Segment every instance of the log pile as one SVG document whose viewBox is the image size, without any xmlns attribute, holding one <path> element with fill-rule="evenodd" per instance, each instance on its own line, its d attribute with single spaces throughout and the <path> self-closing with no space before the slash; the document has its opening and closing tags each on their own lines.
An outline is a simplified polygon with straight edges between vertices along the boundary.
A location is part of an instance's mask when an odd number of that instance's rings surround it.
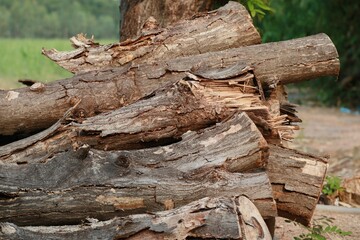
<svg viewBox="0 0 360 240">
<path fill-rule="evenodd" d="M 75 75 L 71 78 L 44 84 L 36 83 L 29 87 L 8 91 L 0 90 L 0 180 L 0 237 L 11 239 L 29 238 L 78 239 L 146 238 L 153 239 L 217 238 L 242 239 L 269 239 L 270 233 L 262 219 L 270 223 L 277 216 L 282 216 L 305 224 L 309 223 L 319 197 L 327 168 L 327 160 L 286 148 L 286 142 L 291 140 L 301 121 L 296 115 L 295 106 L 287 101 L 284 85 L 339 73 L 339 61 L 335 46 L 325 34 L 274 43 L 259 44 L 261 40 L 245 8 L 237 3 L 229 2 L 226 6 L 206 14 L 201 14 L 162 29 L 150 18 L 138 37 L 118 43 L 102 46 L 80 34 L 71 40 L 75 49 L 67 52 L 43 49 L 43 54 Z"/>
</svg>

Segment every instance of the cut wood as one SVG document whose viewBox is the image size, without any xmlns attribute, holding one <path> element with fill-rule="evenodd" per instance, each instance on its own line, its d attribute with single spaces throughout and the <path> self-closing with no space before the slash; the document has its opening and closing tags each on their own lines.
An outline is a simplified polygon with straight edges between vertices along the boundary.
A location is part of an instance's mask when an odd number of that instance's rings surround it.
<svg viewBox="0 0 360 240">
<path fill-rule="evenodd" d="M 36 92 L 26 88 L 8 91 L 0 91 L 0 115 L 5 117 L 0 118 L 0 135 L 27 134 L 47 128 L 53 124 L 78 100 L 82 100 L 79 106 L 77 116 L 88 117 L 102 112 L 106 112 L 134 102 L 150 94 L 157 89 L 167 84 L 171 84 L 189 76 L 189 73 L 203 79 L 220 77 L 213 72 L 221 72 L 220 76 L 230 80 L 240 74 L 243 69 L 249 73 L 253 72 L 256 79 L 264 84 L 264 88 L 273 87 L 279 82 L 284 84 L 327 75 L 337 75 L 339 70 L 339 62 L 336 50 L 330 39 L 324 33 L 314 36 L 281 42 L 264 44 L 244 47 L 217 52 L 201 54 L 195 56 L 178 58 L 164 61 L 160 61 L 155 64 L 142 64 L 130 67 L 126 66 L 104 71 L 87 73 L 65 80 L 47 84 L 42 92 Z M 225 69 L 230 71 L 221 71 Z"/>
<path fill-rule="evenodd" d="M 212 238 L 217 239 L 261 239 L 268 240 L 272 239 L 264 222 L 255 206 L 244 196 L 230 198 L 204 198 L 193 202 L 180 208 L 167 211 L 148 214 L 130 215 L 126 217 L 119 218 L 119 217 L 106 221 L 98 221 L 97 219 L 89 218 L 81 225 L 61 226 L 20 227 L 10 223 L 0 223 L 0 238 L 5 238 L 10 240 L 21 239 L 111 239 L 185 239 L 189 238 L 206 239 Z"/>
<path fill-rule="evenodd" d="M 184 81 L 169 87 L 158 91 L 151 97 L 111 112 L 86 119 L 81 123 L 64 124 L 62 120 L 43 132 L 7 145 L 0 147 L 0 160 L 4 162 L 15 162 L 20 163 L 36 161 L 50 157 L 55 153 L 87 144 L 93 148 L 106 150 L 119 149 L 138 149 L 178 141 L 183 133 L 189 130 L 199 130 L 228 118 L 238 110 L 245 109 L 249 111 L 262 112 L 266 113 L 266 109 L 256 106 L 260 101 L 252 94 L 235 93 L 223 91 L 218 91 L 227 97 L 227 101 L 222 101 L 225 97 L 208 96 L 206 91 L 198 86 L 189 86 L 190 83 Z M 251 139 L 249 143 L 253 151 L 260 153 L 262 159 L 266 159 L 266 141 L 256 127 L 248 117 L 243 114 L 228 123 L 223 123 L 218 126 L 230 124 L 235 120 L 239 126 L 232 129 L 232 133 L 239 134 L 233 141 L 241 144 L 243 138 L 245 142 Z M 206 138 L 211 137 L 210 133 L 216 135 L 222 128 L 215 128 L 210 131 L 204 132 L 202 136 Z M 193 142 L 194 146 L 199 143 Z M 259 164 L 265 160 L 260 160 Z"/>
<path fill-rule="evenodd" d="M 261 218 L 267 221 L 272 232 L 277 214 L 304 224 L 309 224 L 321 191 L 327 168 L 327 160 L 283 147 L 283 141 L 292 139 L 294 130 L 299 129 L 295 105 L 288 102 L 284 85 L 324 76 L 339 75 L 339 61 L 336 48 L 327 35 L 321 34 L 282 42 L 253 45 L 261 40 L 245 8 L 237 3 L 231 2 L 218 10 L 198 15 L 189 20 L 184 20 L 165 28 L 159 28 L 155 18 L 149 18 L 136 38 L 119 43 L 102 46 L 80 34 L 70 40 L 76 49 L 68 52 L 44 51 L 47 56 L 63 67 L 75 73 L 74 77 L 47 84 L 25 81 L 30 87 L 0 92 L 0 222 L 13 222 L 0 224 L 0 236 L 13 238 L 94 238 L 106 236 L 135 239 L 235 238 L 240 239 L 271 239 Z M 131 13 L 145 6 L 149 0 L 131 2 L 123 0 Z M 200 3 L 187 1 L 169 6 L 194 6 Z M 18 227 L 23 226 L 61 225 L 76 224 L 78 226 Z"/>
<path fill-rule="evenodd" d="M 79 221 L 87 216 L 105 219 L 121 214 L 125 215 L 135 212 L 154 211 L 163 210 L 168 201 L 177 207 L 206 196 L 232 196 L 236 194 L 244 194 L 259 203 L 258 207 L 263 216 L 267 217 L 276 215 L 271 186 L 265 173 L 244 174 L 227 172 L 243 172 L 256 168 L 262 168 L 266 165 L 267 157 L 267 148 L 265 140 L 245 113 L 235 116 L 227 121 L 201 133 L 189 132 L 182 136 L 182 141 L 167 146 L 129 151 L 99 151 L 83 145 L 74 151 L 71 149 L 57 153 L 47 154 L 44 158 L 39 158 L 33 153 L 26 151 L 29 155 L 28 162 L 7 163 L 2 165 L 0 172 L 1 183 L 0 188 L 1 197 L 0 204 L 0 221 L 9 221 L 20 224 L 46 224 L 60 222 L 64 224 Z M 26 161 L 27 157 L 23 155 L 19 160 Z M 59 146 L 56 150 L 63 149 Z"/>
<path fill-rule="evenodd" d="M 85 72 L 105 68 L 111 68 L 124 65 L 130 62 L 133 64 L 144 62 L 156 62 L 160 60 L 172 59 L 182 56 L 194 55 L 202 53 L 222 50 L 261 43 L 261 39 L 259 34 L 254 26 L 251 18 L 245 7 L 238 3 L 230 1 L 227 5 L 207 14 L 198 15 L 191 19 L 178 22 L 166 28 L 157 28 L 154 19 L 149 19 L 149 23 L 153 24 L 151 29 L 143 28 L 136 38 L 121 42 L 102 46 L 97 43 L 92 39 L 87 39 L 82 35 L 71 38 L 73 45 L 76 49 L 71 51 L 60 52 L 56 50 L 43 50 L 43 54 L 58 64 L 65 69 L 73 73 Z M 166 6 L 176 9 L 176 5 L 183 5 L 194 4 L 194 1 L 180 2 L 172 2 Z M 161 5 L 157 2 L 146 6 L 157 7 Z M 143 1 L 135 1 L 135 5 L 143 5 Z M 136 30 L 135 24 L 131 24 L 131 29 Z M 143 18 L 147 14 L 142 14 L 139 18 Z M 197 12 L 190 12 L 191 16 Z M 136 24 L 140 23 L 137 17 Z M 177 9 L 181 11 L 186 9 Z M 147 13 L 153 14 L 153 11 Z"/>
<path fill-rule="evenodd" d="M 267 171 L 272 185 L 275 201 L 276 199 L 279 216 L 294 220 L 308 226 L 310 222 L 321 192 L 328 165 L 325 159 L 282 147 L 270 145 L 270 150 L 269 162 L 267 166 Z"/>
</svg>

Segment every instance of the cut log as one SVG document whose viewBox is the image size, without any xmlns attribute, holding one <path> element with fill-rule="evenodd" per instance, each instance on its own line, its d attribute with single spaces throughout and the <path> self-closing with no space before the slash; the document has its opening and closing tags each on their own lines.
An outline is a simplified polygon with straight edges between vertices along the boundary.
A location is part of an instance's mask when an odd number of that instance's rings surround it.
<svg viewBox="0 0 360 240">
<path fill-rule="evenodd" d="M 231 80 L 244 70 L 249 73 L 253 72 L 256 79 L 264 84 L 265 88 L 275 86 L 279 81 L 283 84 L 328 75 L 337 75 L 339 70 L 339 62 L 336 50 L 330 39 L 324 33 L 313 36 L 294 40 L 243 47 L 239 48 L 164 61 L 160 61 L 155 64 L 143 64 L 131 67 L 127 66 L 99 72 L 92 72 L 46 85 L 42 92 L 33 91 L 29 88 L 7 91 L 0 91 L 0 115 L 5 117 L 0 118 L 0 135 L 9 135 L 32 132 L 47 128 L 56 122 L 77 100 L 82 99 L 77 115 L 88 117 L 103 112 L 109 111 L 134 102 L 150 94 L 157 89 L 167 84 L 171 84 L 189 76 L 189 73 L 203 79 L 220 77 L 213 72 L 221 72 L 220 76 Z"/>
<path fill-rule="evenodd" d="M 53 224 L 61 222 L 67 224 L 79 221 L 87 216 L 103 219 L 108 219 L 117 215 L 125 215 L 138 212 L 163 210 L 167 203 L 177 206 L 183 205 L 206 196 L 232 196 L 236 194 L 243 194 L 254 200 L 263 216 L 267 217 L 276 215 L 275 205 L 272 196 L 271 186 L 265 173 L 242 174 L 234 172 L 243 172 L 253 169 L 265 168 L 267 158 L 267 148 L 266 143 L 259 132 L 249 118 L 244 114 L 234 116 L 227 121 L 201 133 L 186 133 L 181 141 L 167 146 L 129 151 L 101 151 L 92 149 L 88 146 L 81 146 L 76 151 L 70 150 L 48 155 L 41 159 L 37 158 L 35 154 L 27 152 L 30 157 L 27 162 L 12 163 L 8 162 L 2 165 L 0 172 L 1 183 L 0 188 L 0 221 L 9 221 L 19 224 Z M 19 159 L 27 160 L 25 156 Z"/>
<path fill-rule="evenodd" d="M 5 238 L 10 240 L 21 239 L 111 239 L 186 239 L 190 238 L 203 239 L 259 239 L 270 240 L 271 237 L 267 228 L 256 207 L 245 197 L 240 196 L 231 199 L 227 198 L 204 198 L 177 209 L 149 214 L 132 215 L 120 218 L 116 218 L 106 221 L 99 221 L 95 219 L 88 218 L 82 225 L 64 226 L 32 227 L 21 227 L 8 223 L 0 223 L 0 238 Z"/>
<path fill-rule="evenodd" d="M 234 2 L 227 3 L 227 5 L 207 14 L 200 15 L 188 20 L 180 21 L 175 24 L 163 29 L 157 27 L 150 29 L 144 28 L 137 38 L 118 43 L 101 46 L 93 41 L 93 39 L 87 39 L 82 35 L 71 38 L 73 45 L 76 49 L 72 51 L 60 52 L 54 50 L 43 50 L 43 54 L 58 64 L 65 69 L 73 73 L 78 73 L 107 68 L 111 68 L 129 63 L 135 64 L 143 62 L 156 62 L 160 60 L 172 59 L 177 57 L 222 50 L 261 43 L 261 39 L 259 34 L 254 26 L 250 16 L 246 9 L 241 4 Z M 175 9 L 176 5 L 180 5 L 194 3 L 194 1 L 187 1 L 185 4 L 183 1 L 175 2 L 171 1 L 171 4 L 167 4 Z M 149 6 L 160 7 L 159 2 Z M 142 5 L 142 2 L 136 1 L 132 1 L 138 5 Z M 131 28 L 136 31 L 135 25 L 132 23 Z M 145 13 L 138 17 L 144 18 Z M 192 15 L 197 12 L 188 12 Z M 136 19 L 137 24 L 140 22 Z"/>
<path fill-rule="evenodd" d="M 221 102 L 223 98 L 212 98 L 205 95 L 206 91 L 201 89 L 199 84 L 196 88 L 189 86 L 187 82 L 181 82 L 171 87 L 158 91 L 151 97 L 108 113 L 89 118 L 80 123 L 64 124 L 60 121 L 47 130 L 25 139 L 0 147 L 0 160 L 4 162 L 26 162 L 37 161 L 47 158 L 57 152 L 75 148 L 84 144 L 88 144 L 93 148 L 105 150 L 122 149 L 138 149 L 178 141 L 183 133 L 189 130 L 199 130 L 228 118 L 240 109 L 246 109 L 260 112 L 261 108 L 255 105 L 260 102 L 254 95 L 241 93 L 223 92 L 228 102 Z M 251 146 L 255 151 L 254 146 L 259 150 L 266 160 L 266 142 L 262 135 L 248 117 L 243 114 L 235 118 L 239 127 L 233 128 L 232 133 L 239 134 L 233 139 L 244 139 L 245 144 L 251 138 L 250 144 L 256 144 Z M 210 132 L 214 135 L 218 134 L 219 129 L 215 128 L 201 135 L 206 138 L 211 137 Z M 230 99 L 231 94 L 239 98 Z M 266 108 L 261 111 L 266 113 Z"/>
<path fill-rule="evenodd" d="M 321 193 L 322 188 L 328 165 L 326 159 L 325 159 L 278 146 L 270 145 L 270 150 L 269 162 L 267 166 L 267 170 L 272 186 L 275 199 L 277 203 L 278 215 L 286 218 L 291 219 L 306 225 L 310 224 L 312 216 Z"/>
</svg>

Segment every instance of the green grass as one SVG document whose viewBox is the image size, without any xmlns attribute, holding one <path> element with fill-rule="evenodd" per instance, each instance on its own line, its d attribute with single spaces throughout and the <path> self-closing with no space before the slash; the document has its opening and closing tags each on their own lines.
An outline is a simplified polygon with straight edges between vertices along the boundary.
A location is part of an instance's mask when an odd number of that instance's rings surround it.
<svg viewBox="0 0 360 240">
<path fill-rule="evenodd" d="M 20 79 L 29 79 L 44 82 L 46 83 L 55 80 L 71 77 L 72 74 L 63 69 L 40 53 L 42 48 L 49 49 L 54 48 L 58 50 L 70 50 L 72 49 L 70 41 L 66 39 L 0 39 L 0 89 L 10 89 L 24 86 L 16 81 Z M 101 43 L 104 44 L 112 42 L 116 42 L 116 40 L 102 40 Z"/>
</svg>

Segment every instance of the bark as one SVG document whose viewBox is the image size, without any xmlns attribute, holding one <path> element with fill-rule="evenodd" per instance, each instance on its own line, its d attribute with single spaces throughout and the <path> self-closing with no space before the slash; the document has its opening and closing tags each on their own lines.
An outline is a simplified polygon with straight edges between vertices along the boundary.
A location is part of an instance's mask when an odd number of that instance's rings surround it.
<svg viewBox="0 0 360 240">
<path fill-rule="evenodd" d="M 88 216 L 103 220 L 118 216 L 125 216 L 129 214 L 163 210 L 168 206 L 180 206 L 204 197 L 229 196 L 244 194 L 254 201 L 263 217 L 276 216 L 276 209 L 269 180 L 265 172 L 241 174 L 237 172 L 244 172 L 253 168 L 260 169 L 266 165 L 266 146 L 259 145 L 261 136 L 254 127 L 243 125 L 243 121 L 251 121 L 243 114 L 236 116 L 212 129 L 207 129 L 202 133 L 187 133 L 181 142 L 161 147 L 136 150 L 112 151 L 95 150 L 86 145 L 74 150 L 63 151 L 38 161 L 35 157 L 31 158 L 32 162 L 19 164 L 11 163 L 3 163 L 0 173 L 1 182 L 0 189 L 0 221 L 9 221 L 20 225 L 67 224 L 78 223 Z"/>
<path fill-rule="evenodd" d="M 214 87 L 207 91 L 197 82 L 190 83 L 183 81 L 170 87 L 158 91 L 151 97 L 122 108 L 84 120 L 80 123 L 73 122 L 69 124 L 62 119 L 48 129 L 40 133 L 4 146 L 0 147 L 0 160 L 4 162 L 15 162 L 19 163 L 40 160 L 48 157 L 57 152 L 75 148 L 85 144 L 97 149 L 107 150 L 122 149 L 138 149 L 166 144 L 180 140 L 182 135 L 189 130 L 200 130 L 206 127 L 227 119 L 238 111 L 243 109 L 255 116 L 261 116 L 264 121 L 270 117 L 265 107 L 257 106 L 260 102 L 254 95 L 233 92 L 238 87 L 224 88 L 220 85 L 219 96 L 206 95 L 210 92 L 214 95 Z M 238 121 L 243 128 L 233 129 L 244 135 L 244 140 L 247 136 L 253 143 L 259 144 L 260 149 L 266 149 L 266 140 L 247 116 L 241 115 Z M 215 127 L 211 132 L 218 133 Z M 274 132 L 279 127 L 274 125 Z M 223 86 L 229 85 L 225 80 Z M 219 86 L 218 81 L 215 86 Z M 262 151 L 265 156 L 265 150 Z"/>
<path fill-rule="evenodd" d="M 206 239 L 210 238 L 219 239 L 272 239 L 264 222 L 255 206 L 246 197 L 240 196 L 233 198 L 204 198 L 196 201 L 177 209 L 149 214 L 130 215 L 126 217 L 119 218 L 119 217 L 106 221 L 99 222 L 95 219 L 88 218 L 87 222 L 81 225 L 68 226 L 30 227 L 20 227 L 10 223 L 4 223 L 0 224 L 0 236 L 9 240 L 24 239 L 114 239 L 185 239 L 189 238 Z"/>
<path fill-rule="evenodd" d="M 201 12 L 205 12 L 210 10 L 212 5 L 212 0 L 197 0 L 199 1 L 186 0 L 179 2 L 177 2 L 166 0 L 157 1 L 151 0 L 131 1 L 129 0 L 120 0 L 120 26 L 119 31 L 121 40 L 125 40 L 129 38 L 133 38 L 139 35 L 146 21 L 150 17 L 154 17 L 158 22 L 161 27 L 165 27 L 172 23 L 179 21 L 179 20 L 189 18 Z"/>
<path fill-rule="evenodd" d="M 4 107 L 0 108 L 0 115 L 6 116 L 0 119 L 0 135 L 8 135 L 34 132 L 48 127 L 55 123 L 76 100 L 81 99 L 77 115 L 88 117 L 103 112 L 109 111 L 134 102 L 150 94 L 157 89 L 167 84 L 171 84 L 189 76 L 189 73 L 203 80 L 210 79 L 224 78 L 230 81 L 244 71 L 250 74 L 254 73 L 256 80 L 262 83 L 265 90 L 270 87 L 274 87 L 279 82 L 284 84 L 328 75 L 337 75 L 339 70 L 339 62 L 336 50 L 330 39 L 324 33 L 314 36 L 281 42 L 264 44 L 244 47 L 217 52 L 200 54 L 195 56 L 178 58 L 164 61 L 160 61 L 155 64 L 142 64 L 134 66 L 126 66 L 104 71 L 87 73 L 68 79 L 48 84 L 40 92 L 25 88 L 12 91 L 0 91 L 0 104 Z"/>
<path fill-rule="evenodd" d="M 200 161 L 203 165 L 203 160 L 202 155 L 206 159 L 215 155 L 223 157 L 218 159 L 220 162 L 228 160 L 226 166 L 228 170 L 241 172 L 258 167 L 262 167 L 266 165 L 267 159 L 267 146 L 266 141 L 245 113 L 234 116 L 226 122 L 221 123 L 216 126 L 208 128 L 203 132 L 188 132 L 182 136 L 182 141 L 170 145 L 165 150 L 160 148 L 159 151 L 166 156 L 170 158 L 175 156 L 173 149 L 176 149 L 176 156 L 182 159 L 192 159 L 191 162 Z M 56 153 L 68 150 L 81 150 L 83 145 L 89 145 L 84 141 L 77 141 L 71 134 L 72 130 L 65 134 L 48 139 L 40 138 L 33 142 L 23 141 L 30 145 L 23 146 L 21 143 L 14 143 L 14 147 L 1 152 L 1 159 L 3 164 L 23 164 L 41 162 L 45 162 L 51 159 Z M 142 156 L 152 156 L 155 162 L 157 155 L 151 147 L 150 149 L 139 149 L 134 152 L 138 159 Z M 217 151 L 223 151 L 227 154 L 218 155 Z M 123 132 L 130 130 L 125 127 L 121 127 Z M 131 141 L 131 129 L 128 134 Z M 235 144 L 242 147 L 234 147 Z M 120 136 L 117 140 L 121 140 Z M 112 138 L 113 141 L 118 141 Z M 89 140 L 88 143 L 93 143 Z"/>
<path fill-rule="evenodd" d="M 119 43 L 111 44 L 102 46 L 94 43 L 93 39 L 87 39 L 82 35 L 71 38 L 73 45 L 76 49 L 71 51 L 61 52 L 54 50 L 43 50 L 43 54 L 67 70 L 73 73 L 78 73 L 125 65 L 130 62 L 137 64 L 143 62 L 156 62 L 159 60 L 174 59 L 180 56 L 187 56 L 202 53 L 222 50 L 261 43 L 261 39 L 259 34 L 253 24 L 252 20 L 247 11 L 240 3 L 232 2 L 225 6 L 207 14 L 199 15 L 191 19 L 178 22 L 166 28 L 159 28 L 155 27 L 151 29 L 144 28 L 137 38 Z M 168 7 L 176 8 L 176 5 L 198 4 L 200 1 L 180 1 L 176 2 L 166 3 Z M 150 1 L 131 1 L 137 5 L 141 5 Z M 157 7 L 161 4 L 155 4 L 150 7 Z M 145 17 L 147 13 L 137 17 Z M 132 23 L 131 29 L 136 30 Z M 191 15 L 195 12 L 189 12 Z"/>
<path fill-rule="evenodd" d="M 278 215 L 286 218 L 291 219 L 306 225 L 310 224 L 310 222 L 321 192 L 328 165 L 326 160 L 322 158 L 310 155 L 293 150 L 281 147 L 270 145 L 270 151 L 269 162 L 267 166 L 267 172 L 272 185 L 274 197 L 277 203 Z"/>
</svg>

